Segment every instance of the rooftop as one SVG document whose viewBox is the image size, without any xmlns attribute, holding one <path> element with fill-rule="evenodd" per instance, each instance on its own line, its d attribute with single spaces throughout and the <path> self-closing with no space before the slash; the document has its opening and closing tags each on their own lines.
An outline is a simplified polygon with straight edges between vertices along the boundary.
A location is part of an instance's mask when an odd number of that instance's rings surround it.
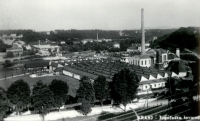
<svg viewBox="0 0 200 121">
<path fill-rule="evenodd" d="M 126 49 L 137 49 L 138 48 L 135 44 L 131 46 Z"/>
<path fill-rule="evenodd" d="M 49 66 L 49 61 L 39 60 L 41 61 L 28 61 L 24 63 L 24 67 L 26 68 L 30 68 L 41 67 L 45 67 Z"/>
<path fill-rule="evenodd" d="M 164 78 L 165 74 L 167 74 L 170 76 L 172 73 L 168 71 L 162 70 L 158 70 L 154 68 L 138 67 L 140 66 L 131 65 L 121 62 L 110 62 L 112 61 L 107 62 L 103 61 L 104 62 L 98 62 L 92 61 L 94 62 L 86 61 L 84 61 L 80 62 L 75 62 L 73 65 L 65 67 L 65 69 L 71 71 L 69 72 L 75 73 L 81 75 L 85 75 L 89 77 L 90 76 L 94 79 L 100 75 L 106 76 L 107 80 L 112 81 L 112 79 L 113 75 L 122 69 L 127 68 L 131 71 L 134 71 L 140 80 L 143 77 L 147 79 L 147 80 L 151 79 L 150 80 L 154 78 L 152 78 L 153 76 L 156 80 L 158 76 L 159 80 L 160 78 Z M 93 75 L 90 75 L 91 74 Z"/>
<path fill-rule="evenodd" d="M 135 55 L 141 59 L 146 59 L 151 57 L 148 55 Z"/>
</svg>

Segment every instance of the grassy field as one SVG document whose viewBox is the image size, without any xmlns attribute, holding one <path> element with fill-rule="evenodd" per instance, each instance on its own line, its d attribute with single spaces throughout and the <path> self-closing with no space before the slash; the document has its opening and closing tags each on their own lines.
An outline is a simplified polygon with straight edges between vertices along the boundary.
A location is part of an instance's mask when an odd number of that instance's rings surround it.
<svg viewBox="0 0 200 121">
<path fill-rule="evenodd" d="M 77 80 L 73 78 L 66 76 L 62 75 L 56 76 L 48 76 L 42 77 L 32 78 L 28 75 L 22 75 L 24 76 L 15 77 L 2 80 L 0 80 L 0 87 L 4 88 L 6 91 L 7 89 L 11 84 L 17 80 L 22 79 L 26 82 L 28 83 L 32 90 L 34 84 L 39 80 L 40 80 L 45 83 L 47 84 L 52 83 L 50 82 L 54 79 L 59 79 L 64 81 L 68 83 L 69 88 L 68 95 L 72 95 L 70 96 L 74 97 L 76 96 L 76 92 L 79 87 L 79 80 Z"/>
</svg>

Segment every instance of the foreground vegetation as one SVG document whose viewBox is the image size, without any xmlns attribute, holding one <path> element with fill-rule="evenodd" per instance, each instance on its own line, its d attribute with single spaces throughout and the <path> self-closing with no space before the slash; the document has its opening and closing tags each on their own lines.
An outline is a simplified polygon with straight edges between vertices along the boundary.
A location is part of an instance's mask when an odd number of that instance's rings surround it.
<svg viewBox="0 0 200 121">
<path fill-rule="evenodd" d="M 10 85 L 5 85 L 7 86 L 3 87 L 8 89 L 6 91 L 2 88 L 3 91 L 0 92 L 0 102 L 4 101 L 5 105 L 4 106 L 0 105 L 0 108 L 5 109 L 3 113 L 2 117 L 4 117 L 7 111 L 11 109 L 18 114 L 24 110 L 30 109 L 35 111 L 42 115 L 44 120 L 45 115 L 53 109 L 60 109 L 65 103 L 69 98 L 67 96 L 72 85 L 67 85 L 71 83 L 66 83 L 66 79 L 63 78 L 65 81 L 59 79 L 55 79 L 49 78 L 44 81 L 45 77 L 43 78 L 38 78 L 39 81 L 24 80 L 20 79 L 13 82 L 10 81 Z M 76 93 L 77 102 L 81 103 L 80 109 L 83 114 L 86 115 L 91 112 L 91 107 L 95 104 L 95 100 L 98 99 L 103 106 L 103 101 L 110 97 L 118 104 L 123 104 L 124 106 L 136 97 L 137 90 L 139 83 L 139 81 L 136 75 L 127 69 L 122 69 L 119 73 L 115 74 L 113 79 L 112 84 L 108 84 L 104 76 L 100 76 L 92 82 L 87 76 L 83 76 L 80 80 L 80 84 L 78 89 Z M 124 88 L 125 85 L 128 88 Z M 7 79 L 3 81 L 8 81 Z M 0 82 L 5 84 L 5 82 Z"/>
</svg>

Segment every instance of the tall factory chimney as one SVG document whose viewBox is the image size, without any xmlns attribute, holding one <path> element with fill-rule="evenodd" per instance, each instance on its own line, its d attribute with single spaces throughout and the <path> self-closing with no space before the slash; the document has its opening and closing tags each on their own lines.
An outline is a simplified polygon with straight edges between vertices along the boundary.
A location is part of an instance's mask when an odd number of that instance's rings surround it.
<svg viewBox="0 0 200 121">
<path fill-rule="evenodd" d="M 97 41 L 98 39 L 98 30 L 97 32 Z"/>
<path fill-rule="evenodd" d="M 141 46 L 141 54 L 144 55 L 145 53 L 145 37 L 144 24 L 144 10 L 142 7 L 141 12 L 141 29 L 142 33 Z"/>
</svg>

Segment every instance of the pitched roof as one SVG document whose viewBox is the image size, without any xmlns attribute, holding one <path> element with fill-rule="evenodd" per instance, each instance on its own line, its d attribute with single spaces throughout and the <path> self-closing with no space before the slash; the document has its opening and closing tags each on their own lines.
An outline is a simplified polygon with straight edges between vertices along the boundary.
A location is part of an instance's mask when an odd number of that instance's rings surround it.
<svg viewBox="0 0 200 121">
<path fill-rule="evenodd" d="M 50 43 L 51 46 L 58 46 L 58 44 L 56 43 Z"/>
<path fill-rule="evenodd" d="M 69 71 L 73 73 L 78 74 L 82 76 L 87 76 L 92 79 L 96 79 L 98 76 L 90 73 L 84 72 L 86 71 L 81 71 L 77 69 L 73 68 L 69 66 L 65 66 L 64 69 L 64 70 Z"/>
<path fill-rule="evenodd" d="M 159 51 L 160 54 L 167 53 L 167 50 L 165 50 L 161 48 L 155 50 L 158 51 Z"/>
<path fill-rule="evenodd" d="M 149 49 L 151 50 L 146 51 L 146 54 L 151 54 L 149 55 L 155 54 L 155 50 L 153 49 Z"/>
<path fill-rule="evenodd" d="M 24 65 L 25 68 L 30 68 L 41 67 L 45 67 L 49 66 L 49 61 L 45 61 L 39 60 L 41 61 L 27 61 Z"/>
<path fill-rule="evenodd" d="M 146 59 L 151 57 L 148 55 L 135 55 L 141 59 Z"/>
<path fill-rule="evenodd" d="M 51 65 L 53 67 L 57 67 L 58 65 L 58 63 L 52 62 Z"/>
<path fill-rule="evenodd" d="M 135 44 L 131 46 L 126 49 L 137 49 L 138 48 Z"/>
<path fill-rule="evenodd" d="M 159 83 L 166 82 L 165 80 L 161 79 L 157 80 L 142 81 L 138 84 L 140 85 L 147 84 Z"/>
<path fill-rule="evenodd" d="M 111 77 L 113 77 L 113 75 L 119 71 L 124 68 L 129 68 L 130 71 L 134 71 L 140 80 L 143 78 L 141 77 L 148 79 L 146 80 L 153 79 L 148 77 L 152 76 L 156 78 L 157 78 L 158 74 L 160 74 L 159 78 L 164 78 L 164 77 L 166 73 L 171 74 L 170 72 L 163 70 L 157 70 L 153 68 L 139 67 L 139 66 L 124 64 L 126 63 L 114 62 L 100 62 L 98 63 L 94 62 L 92 63 L 88 61 L 83 61 L 85 62 L 78 62 L 80 63 L 75 62 L 74 65 L 70 66 L 65 66 L 65 69 L 69 71 L 70 72 L 81 75 L 81 76 L 85 75 L 91 78 L 91 79 L 95 79 L 96 78 L 100 75 L 104 75 L 107 79 L 111 80 Z"/>
<path fill-rule="evenodd" d="M 54 72 L 62 72 L 64 68 L 65 67 L 59 67 L 55 69 Z"/>
<path fill-rule="evenodd" d="M 119 44 L 119 43 L 115 41 L 114 44 Z"/>
</svg>

